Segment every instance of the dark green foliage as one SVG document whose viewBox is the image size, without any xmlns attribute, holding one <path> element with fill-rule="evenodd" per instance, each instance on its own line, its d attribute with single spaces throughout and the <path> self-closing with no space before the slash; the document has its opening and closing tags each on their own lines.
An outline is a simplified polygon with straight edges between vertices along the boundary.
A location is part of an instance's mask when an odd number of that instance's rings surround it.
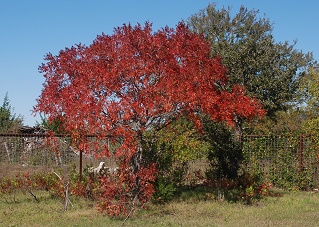
<svg viewBox="0 0 319 227">
<path fill-rule="evenodd" d="M 240 166 L 243 159 L 241 147 L 241 143 L 235 139 L 232 132 L 230 128 L 223 123 L 218 122 L 214 122 L 207 118 L 206 117 L 203 121 L 205 136 L 206 141 L 209 142 L 212 148 L 208 154 L 208 159 L 210 163 L 210 168 L 207 173 L 209 178 L 218 179 L 224 178 L 233 179 L 237 177 Z"/>
<path fill-rule="evenodd" d="M 8 93 L 6 93 L 2 106 L 0 108 L 0 132 L 4 133 L 11 132 L 17 132 L 18 128 L 22 123 L 23 120 L 21 116 L 16 117 L 16 116 L 13 112 L 8 95 Z"/>
<path fill-rule="evenodd" d="M 294 49 L 295 43 L 291 46 L 288 42 L 280 43 L 276 43 L 272 33 L 273 28 L 268 18 L 257 18 L 258 11 L 252 10 L 250 11 L 242 6 L 237 14 L 232 17 L 230 8 L 218 10 L 214 4 L 210 4 L 206 9 L 190 17 L 188 23 L 190 27 L 194 32 L 203 34 L 212 45 L 212 56 L 221 56 L 223 60 L 223 64 L 228 68 L 229 79 L 230 85 L 238 83 L 245 86 L 249 95 L 258 98 L 271 117 L 278 110 L 284 110 L 295 101 L 296 92 L 299 86 L 300 80 L 304 75 L 305 68 L 313 63 L 312 53 L 305 54 L 298 50 Z"/>
<path fill-rule="evenodd" d="M 63 121 L 62 117 L 58 118 L 56 118 L 50 121 L 46 118 L 42 116 L 41 117 L 41 125 L 44 129 L 49 130 L 57 134 L 66 134 L 66 131 L 63 125 Z"/>
<path fill-rule="evenodd" d="M 303 111 L 296 111 L 298 103 L 298 90 L 302 81 L 301 88 L 312 88 L 312 97 L 317 87 L 310 85 L 316 76 L 314 72 L 309 73 L 309 78 L 305 77 L 307 68 L 315 64 L 311 53 L 304 53 L 295 49 L 296 42 L 291 45 L 287 42 L 276 43 L 272 33 L 273 27 L 268 18 L 259 18 L 256 10 L 249 10 L 242 6 L 237 14 L 233 14 L 230 8 L 216 9 L 216 4 L 210 4 L 207 8 L 189 18 L 188 23 L 190 29 L 197 33 L 202 33 L 212 45 L 211 57 L 220 56 L 228 70 L 229 87 L 234 84 L 239 84 L 245 87 L 249 96 L 257 98 L 268 113 L 262 122 L 254 122 L 250 125 L 243 119 L 238 119 L 236 126 L 237 131 L 230 130 L 223 124 L 211 122 L 205 122 L 204 127 L 206 138 L 213 148 L 208 157 L 212 168 L 208 171 L 208 175 L 212 180 L 215 178 L 220 179 L 224 178 L 237 179 L 239 169 L 243 159 L 243 155 L 239 141 L 241 137 L 243 126 L 247 127 L 245 133 L 264 133 L 268 134 L 275 133 L 291 133 L 299 129 L 306 117 Z M 304 188 L 305 182 L 309 183 L 308 170 L 300 173 L 293 173 L 298 167 L 298 158 L 289 148 L 285 150 L 275 149 L 278 167 L 272 171 L 273 183 L 279 186 Z M 257 154 L 267 154 L 268 150 L 262 150 L 262 144 L 249 144 L 257 147 L 258 152 L 250 154 L 250 165 L 257 167 L 249 174 L 259 176 L 262 172 L 258 166 L 263 164 L 263 159 L 259 159 Z M 292 166 L 292 162 L 297 166 Z"/>
<path fill-rule="evenodd" d="M 158 176 L 155 183 L 155 192 L 153 195 L 152 199 L 154 203 L 162 203 L 170 201 L 174 196 L 177 189 L 176 184 L 175 186 L 174 182 L 170 182 L 168 177 L 166 177 Z"/>
</svg>

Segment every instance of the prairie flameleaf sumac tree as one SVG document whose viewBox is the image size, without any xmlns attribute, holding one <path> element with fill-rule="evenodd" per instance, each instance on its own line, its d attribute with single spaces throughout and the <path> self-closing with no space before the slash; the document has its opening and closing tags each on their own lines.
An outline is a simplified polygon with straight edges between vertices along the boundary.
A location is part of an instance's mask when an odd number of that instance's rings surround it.
<svg viewBox="0 0 319 227">
<path fill-rule="evenodd" d="M 111 214 L 122 214 L 129 211 L 129 207 L 135 204 L 142 205 L 151 198 L 154 191 L 153 184 L 157 172 L 156 163 L 147 163 L 143 155 L 143 146 L 144 132 L 149 131 L 156 132 L 185 114 L 200 127 L 199 114 L 208 114 L 211 119 L 225 121 L 231 124 L 236 116 L 250 118 L 263 113 L 257 101 L 246 96 L 242 87 L 235 85 L 231 93 L 223 89 L 227 83 L 226 69 L 221 63 L 221 58 L 210 58 L 210 44 L 200 35 L 190 32 L 184 23 L 179 23 L 175 29 L 166 27 L 153 33 L 151 23 L 136 26 L 124 25 L 115 29 L 112 35 L 103 34 L 97 37 L 90 46 L 78 45 L 63 50 L 56 56 L 49 53 L 45 59 L 47 63 L 40 65 L 40 72 L 44 74 L 45 80 L 44 87 L 34 111 L 46 114 L 51 119 L 62 118 L 63 126 L 73 137 L 77 139 L 79 148 L 85 148 L 85 141 L 80 139 L 78 135 L 94 134 L 103 138 L 108 135 L 121 139 L 121 143 L 112 151 L 117 159 L 120 171 L 117 176 L 103 177 L 102 182 L 104 191 L 101 209 Z M 104 152 L 98 152 L 106 156 L 110 155 L 109 147 L 104 147 Z"/>
</svg>

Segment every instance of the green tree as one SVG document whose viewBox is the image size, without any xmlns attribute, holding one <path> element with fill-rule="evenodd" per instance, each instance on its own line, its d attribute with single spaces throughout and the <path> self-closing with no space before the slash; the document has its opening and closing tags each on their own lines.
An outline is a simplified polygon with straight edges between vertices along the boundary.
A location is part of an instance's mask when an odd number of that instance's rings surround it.
<svg viewBox="0 0 319 227">
<path fill-rule="evenodd" d="M 319 64 L 318 66 L 309 68 L 307 73 L 302 79 L 300 85 L 299 94 L 300 99 L 299 97 L 300 108 L 304 110 L 307 114 L 308 118 L 314 118 L 319 117 L 319 68 Z"/>
<path fill-rule="evenodd" d="M 11 106 L 10 101 L 8 95 L 8 93 L 7 92 L 4 98 L 2 106 L 0 108 L 0 132 L 3 133 L 11 132 L 15 132 L 19 129 L 17 128 L 22 125 L 23 119 L 20 115 L 17 118 L 12 107 Z"/>
<path fill-rule="evenodd" d="M 274 135 L 278 135 L 296 133 L 301 133 L 301 128 L 303 124 L 307 117 L 307 115 L 305 111 L 301 109 L 291 109 L 288 111 L 278 111 L 276 112 L 274 117 L 273 118 L 265 117 L 259 121 L 257 123 L 257 121 L 249 123 L 249 126 L 245 133 L 252 134 L 269 135 L 273 134 Z"/>
<path fill-rule="evenodd" d="M 300 98 L 300 108 L 304 113 L 305 117 L 303 123 L 302 128 L 305 134 L 311 135 L 315 141 L 319 141 L 318 135 L 319 115 L 319 66 L 315 66 L 308 69 L 306 76 L 302 79 L 299 92 Z"/>
<path fill-rule="evenodd" d="M 240 84 L 245 86 L 250 96 L 255 97 L 259 100 L 267 111 L 269 116 L 274 116 L 275 112 L 279 110 L 286 110 L 295 100 L 296 92 L 299 86 L 300 79 L 304 76 L 305 68 L 313 63 L 312 53 L 305 54 L 298 50 L 294 49 L 296 42 L 291 45 L 287 42 L 281 43 L 276 43 L 272 33 L 273 28 L 268 18 L 257 18 L 258 11 L 253 10 L 249 11 L 243 5 L 237 14 L 232 17 L 231 8 L 218 10 L 215 4 L 210 4 L 207 8 L 194 15 L 189 18 L 188 23 L 191 30 L 197 33 L 202 33 L 211 44 L 211 53 L 213 57 L 220 55 L 223 60 L 223 64 L 227 66 L 230 84 Z"/>
<path fill-rule="evenodd" d="M 259 100 L 267 112 L 267 116 L 263 120 L 248 125 L 245 118 L 237 117 L 237 130 L 231 130 L 223 124 L 210 121 L 204 121 L 204 127 L 208 142 L 213 147 L 208 157 L 211 165 L 210 176 L 214 179 L 218 177 L 237 178 L 239 168 L 243 158 L 241 139 L 244 127 L 251 133 L 289 132 L 296 129 L 298 124 L 303 120 L 303 112 L 295 112 L 294 107 L 297 107 L 298 90 L 301 81 L 306 74 L 307 68 L 312 65 L 314 61 L 311 53 L 304 53 L 295 49 L 296 41 L 292 44 L 285 42 L 276 42 L 272 34 L 273 26 L 268 18 L 258 16 L 258 10 L 248 10 L 243 5 L 237 14 L 233 14 L 230 8 L 217 9 L 215 4 L 210 4 L 203 10 L 188 19 L 188 25 L 193 32 L 202 34 L 211 43 L 211 57 L 220 56 L 224 65 L 228 68 L 228 84 L 224 88 L 228 89 L 233 84 L 239 84 L 245 87 L 248 95 Z"/>
<path fill-rule="evenodd" d="M 66 131 L 64 127 L 63 126 L 63 117 L 61 116 L 59 116 L 49 121 L 45 116 L 40 115 L 41 119 L 41 123 L 39 125 L 45 129 L 53 132 L 57 134 L 66 134 Z"/>
</svg>

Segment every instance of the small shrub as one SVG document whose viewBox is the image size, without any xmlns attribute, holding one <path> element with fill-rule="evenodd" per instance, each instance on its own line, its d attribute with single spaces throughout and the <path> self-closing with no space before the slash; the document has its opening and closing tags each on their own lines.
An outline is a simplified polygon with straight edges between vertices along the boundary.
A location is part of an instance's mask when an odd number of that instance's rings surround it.
<svg viewBox="0 0 319 227">
<path fill-rule="evenodd" d="M 251 204 L 254 200 L 258 200 L 264 196 L 267 196 L 269 189 L 271 185 L 266 183 L 262 181 L 261 175 L 256 175 L 247 173 L 243 173 L 243 174 L 234 179 L 223 178 L 215 180 L 209 180 L 207 183 L 208 187 L 214 190 L 214 196 L 209 196 L 214 198 L 218 200 L 224 200 L 232 202 L 243 202 L 247 204 Z"/>
<path fill-rule="evenodd" d="M 155 203 L 161 203 L 169 201 L 172 199 L 177 189 L 175 184 L 171 182 L 166 182 L 168 181 L 161 177 L 159 177 L 156 179 L 155 186 L 155 192 L 152 198 L 152 201 Z"/>
</svg>

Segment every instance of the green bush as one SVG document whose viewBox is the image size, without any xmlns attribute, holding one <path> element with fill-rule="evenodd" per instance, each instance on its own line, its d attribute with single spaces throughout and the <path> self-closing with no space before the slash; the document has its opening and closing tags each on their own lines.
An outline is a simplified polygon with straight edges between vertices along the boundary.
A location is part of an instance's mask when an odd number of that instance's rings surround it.
<svg viewBox="0 0 319 227">
<path fill-rule="evenodd" d="M 195 128 L 193 123 L 184 117 L 171 124 L 159 131 L 151 131 L 144 133 L 143 148 L 144 153 L 143 155 L 147 163 L 157 163 L 158 175 L 155 185 L 155 198 L 161 198 L 161 201 L 169 201 L 178 188 L 183 186 L 187 181 L 186 179 L 189 173 L 189 162 L 206 157 L 210 146 L 207 142 L 203 140 Z"/>
<path fill-rule="evenodd" d="M 174 183 L 166 181 L 168 180 L 162 177 L 157 177 L 155 184 L 155 193 L 153 194 L 152 201 L 155 203 L 161 203 L 170 201 L 174 196 L 177 189 L 176 185 Z"/>
<path fill-rule="evenodd" d="M 238 172 L 240 168 L 241 164 L 243 160 L 243 156 L 241 147 L 241 143 L 234 138 L 234 134 L 232 130 L 224 123 L 218 122 L 214 122 L 207 118 L 204 118 L 203 121 L 205 136 L 205 140 L 209 143 L 211 148 L 208 153 L 207 157 L 209 161 L 210 165 L 210 169 L 206 172 L 208 179 L 218 179 L 223 178 L 234 179 L 238 177 Z"/>
</svg>

